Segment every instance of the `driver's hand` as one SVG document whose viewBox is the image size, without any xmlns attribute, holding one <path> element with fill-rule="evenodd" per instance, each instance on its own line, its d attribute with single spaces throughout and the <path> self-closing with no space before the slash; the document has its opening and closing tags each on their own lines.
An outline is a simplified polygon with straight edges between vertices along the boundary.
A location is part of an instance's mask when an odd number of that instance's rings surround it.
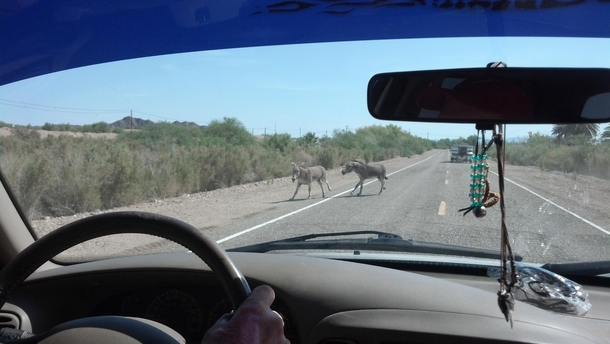
<svg viewBox="0 0 610 344">
<path fill-rule="evenodd" d="M 283 328 L 284 324 L 281 316 L 270 308 L 275 296 L 273 289 L 269 286 L 263 285 L 254 289 L 251 294 L 236 311 L 234 314 L 226 314 L 217 321 L 206 333 L 203 339 L 204 344 L 230 343 L 233 344 L 250 344 L 273 343 L 289 344 L 289 341 L 285 338 Z"/>
</svg>

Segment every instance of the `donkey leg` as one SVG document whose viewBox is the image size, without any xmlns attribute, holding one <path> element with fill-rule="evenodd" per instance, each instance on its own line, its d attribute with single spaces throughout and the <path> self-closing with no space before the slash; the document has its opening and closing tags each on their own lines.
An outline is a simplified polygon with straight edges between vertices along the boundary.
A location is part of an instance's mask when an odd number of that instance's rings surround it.
<svg viewBox="0 0 610 344">
<path fill-rule="evenodd" d="M 354 188 L 350 193 L 352 196 L 355 190 L 356 192 L 356 190 L 360 184 L 360 182 L 358 182 L 355 186 Z"/>
<path fill-rule="evenodd" d="M 359 184 L 360 184 L 360 193 L 359 191 L 358 196 L 362 194 L 363 186 L 365 180 L 363 180 L 365 179 L 361 180 Z"/>
<path fill-rule="evenodd" d="M 300 183 L 297 183 L 297 186 L 294 194 L 290 200 L 294 200 L 295 197 L 298 192 L 299 189 L 301 185 Z"/>
<path fill-rule="evenodd" d="M 309 191 L 308 199 L 312 198 L 311 197 L 311 183 L 309 183 L 308 186 L 308 193 Z"/>
<path fill-rule="evenodd" d="M 324 181 L 325 182 L 327 186 L 329 191 L 333 191 L 332 190 L 327 180 L 325 178 Z"/>
<path fill-rule="evenodd" d="M 323 197 L 324 199 L 325 195 L 323 187 L 323 183 L 319 180 L 317 180 L 317 181 L 321 188 Z"/>
<path fill-rule="evenodd" d="M 378 195 L 382 193 L 383 189 L 385 189 L 384 185 L 385 181 L 383 177 L 384 176 L 379 176 L 377 179 L 379 180 L 381 184 L 381 188 L 378 194 Z"/>
</svg>

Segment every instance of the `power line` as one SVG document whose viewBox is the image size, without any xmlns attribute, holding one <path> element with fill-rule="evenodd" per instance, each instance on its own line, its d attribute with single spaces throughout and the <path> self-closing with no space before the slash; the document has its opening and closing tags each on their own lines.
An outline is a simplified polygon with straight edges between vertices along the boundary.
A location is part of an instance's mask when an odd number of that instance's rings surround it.
<svg viewBox="0 0 610 344">
<path fill-rule="evenodd" d="M 0 104 L 16 107 L 32 109 L 44 111 L 58 112 L 79 113 L 93 113 L 97 114 L 106 113 L 110 114 L 113 113 L 126 113 L 128 110 L 101 110 L 91 109 L 75 108 L 61 107 L 45 105 L 30 103 L 15 101 L 4 99 L 0 99 Z"/>
<path fill-rule="evenodd" d="M 92 114 L 106 114 L 127 113 L 131 111 L 127 110 L 108 110 L 86 109 L 82 108 L 62 107 L 47 105 L 16 101 L 5 99 L 0 99 L 0 104 L 8 106 L 37 110 L 41 111 L 58 112 L 69 113 Z M 152 117 L 164 119 L 168 120 L 179 121 L 178 119 L 160 116 L 155 115 L 139 111 L 133 110 L 133 112 L 141 114 Z M 200 125 L 202 123 L 194 122 Z"/>
</svg>

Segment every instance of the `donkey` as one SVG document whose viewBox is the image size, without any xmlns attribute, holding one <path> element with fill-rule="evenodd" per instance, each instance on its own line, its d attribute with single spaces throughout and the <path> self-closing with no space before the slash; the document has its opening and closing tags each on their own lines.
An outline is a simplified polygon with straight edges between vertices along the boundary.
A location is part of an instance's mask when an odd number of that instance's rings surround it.
<svg viewBox="0 0 610 344">
<path fill-rule="evenodd" d="M 385 180 L 388 179 L 386 175 L 386 168 L 381 164 L 376 163 L 372 164 L 365 164 L 361 162 L 356 160 L 352 160 L 347 163 L 343 169 L 342 172 L 343 175 L 353 171 L 357 174 L 360 180 L 350 194 L 352 194 L 360 185 L 360 191 L 357 195 L 361 195 L 364 181 L 367 179 L 376 177 L 381 183 L 381 188 L 378 194 L 381 194 L 384 188 Z"/>
<path fill-rule="evenodd" d="M 321 166 L 305 167 L 301 165 L 298 165 L 292 162 L 293 167 L 292 174 L 292 181 L 294 182 L 298 179 L 297 187 L 294 194 L 290 200 L 294 200 L 295 197 L 299 189 L 302 184 L 307 184 L 309 193 L 308 198 L 309 200 L 311 197 L 311 184 L 313 181 L 317 181 L 321 188 L 323 197 L 324 199 L 325 195 L 323 186 L 322 182 L 326 183 L 329 191 L 333 191 L 330 186 L 326 179 L 326 170 Z"/>
</svg>

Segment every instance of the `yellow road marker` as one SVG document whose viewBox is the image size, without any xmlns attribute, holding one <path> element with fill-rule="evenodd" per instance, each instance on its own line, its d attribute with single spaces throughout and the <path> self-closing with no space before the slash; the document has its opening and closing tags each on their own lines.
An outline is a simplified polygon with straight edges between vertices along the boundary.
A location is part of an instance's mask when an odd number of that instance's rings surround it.
<svg viewBox="0 0 610 344">
<path fill-rule="evenodd" d="M 438 215 L 442 216 L 446 215 L 446 203 L 443 201 L 440 202 L 439 208 Z"/>
</svg>

